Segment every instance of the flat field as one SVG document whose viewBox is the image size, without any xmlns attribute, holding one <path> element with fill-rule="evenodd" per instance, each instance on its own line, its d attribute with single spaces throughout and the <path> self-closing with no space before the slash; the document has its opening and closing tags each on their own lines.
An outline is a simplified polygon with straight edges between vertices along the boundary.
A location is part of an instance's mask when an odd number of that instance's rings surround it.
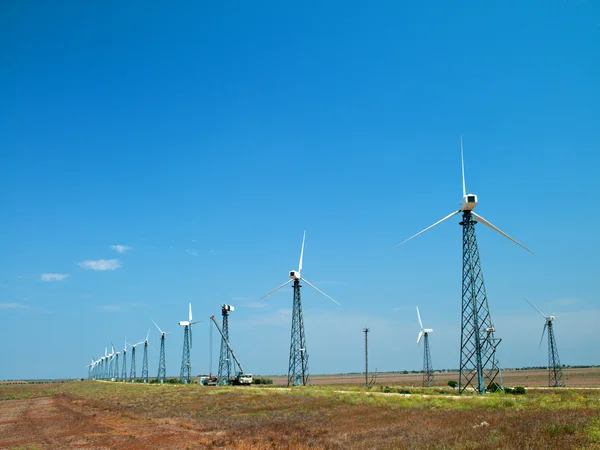
<svg viewBox="0 0 600 450">
<path fill-rule="evenodd" d="M 543 387 L 548 386 L 548 370 L 502 370 L 503 383 L 508 386 Z M 600 367 L 586 368 L 564 369 L 564 379 L 568 387 L 600 387 Z M 364 374 L 318 375 L 311 375 L 311 385 L 356 385 L 365 383 L 365 378 Z M 383 373 L 377 375 L 376 380 L 378 385 L 392 384 L 406 386 L 421 386 L 422 374 Z M 434 386 L 447 386 L 447 382 L 451 380 L 458 381 L 458 372 L 435 373 Z M 287 385 L 287 377 L 270 377 L 276 385 Z"/>
<path fill-rule="evenodd" d="M 525 395 L 494 394 L 483 396 L 465 395 L 458 397 L 450 388 L 412 389 L 386 382 L 387 388 L 380 384 L 368 391 L 356 385 L 302 387 L 290 389 L 278 387 L 205 387 L 198 385 L 166 385 L 84 381 L 60 384 L 0 385 L 0 448 L 21 449 L 105 448 L 134 449 L 225 448 L 229 449 L 316 448 L 339 449 L 442 449 L 446 448 L 469 449 L 581 449 L 600 448 L 600 389 L 528 389 Z M 410 395 L 401 394 L 409 389 Z"/>
</svg>

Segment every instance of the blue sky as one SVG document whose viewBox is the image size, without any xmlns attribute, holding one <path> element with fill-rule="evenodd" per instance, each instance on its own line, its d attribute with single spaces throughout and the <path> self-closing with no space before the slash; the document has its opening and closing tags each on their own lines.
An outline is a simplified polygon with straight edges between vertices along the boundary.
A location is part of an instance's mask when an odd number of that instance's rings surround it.
<svg viewBox="0 0 600 450">
<path fill-rule="evenodd" d="M 342 304 L 338 306 L 306 286 L 302 292 L 311 373 L 361 372 L 363 365 L 363 327 L 370 327 L 370 367 L 382 371 L 421 368 L 423 347 L 416 347 L 418 303 L 426 326 L 434 328 L 431 343 L 434 367 L 458 367 L 460 326 L 461 230 L 456 217 L 397 250 L 393 246 L 456 209 L 461 199 L 459 136 L 464 136 L 467 189 L 479 195 L 478 213 L 535 251 L 533 256 L 480 224 L 477 231 L 491 314 L 502 342 L 498 353 L 502 366 L 545 365 L 547 352 L 537 346 L 544 321 L 522 300 L 525 296 L 543 311 L 561 315 L 554 326 L 563 364 L 598 364 L 600 307 L 597 300 L 600 142 L 600 5 L 593 1 L 509 2 L 234 2 L 221 3 L 113 1 L 99 3 L 6 1 L 0 5 L 0 158 L 0 324 L 4 337 L 0 379 L 86 376 L 86 362 L 112 343 L 143 340 L 153 317 L 167 332 L 167 374 L 179 375 L 183 332 L 176 322 L 185 319 L 190 300 L 198 319 L 192 355 L 193 373 L 208 372 L 209 315 L 219 315 L 222 302 L 237 306 L 229 321 L 232 345 L 249 372 L 275 374 L 287 372 L 292 296 L 291 286 L 261 301 L 259 297 L 286 280 L 288 271 L 297 267 L 303 229 L 307 234 L 303 275 Z M 158 354 L 150 352 L 150 374 L 157 372 Z M 150 341 L 158 348 L 159 334 L 153 329 Z"/>
</svg>

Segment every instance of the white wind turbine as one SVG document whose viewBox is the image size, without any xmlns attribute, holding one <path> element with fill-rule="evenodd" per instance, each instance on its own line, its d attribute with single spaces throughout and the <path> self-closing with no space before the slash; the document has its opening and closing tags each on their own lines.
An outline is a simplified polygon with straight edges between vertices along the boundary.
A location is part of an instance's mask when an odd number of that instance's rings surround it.
<svg viewBox="0 0 600 450">
<path fill-rule="evenodd" d="M 417 341 L 417 346 L 424 337 L 424 347 L 423 370 L 423 387 L 431 387 L 434 378 L 432 365 L 431 358 L 429 342 L 429 334 L 433 332 L 433 329 L 425 329 L 422 322 L 418 305 L 417 308 L 417 312 L 420 328 L 420 330 Z"/>
<path fill-rule="evenodd" d="M 323 295 L 339 305 L 337 301 L 316 287 L 305 278 L 301 276 L 306 232 L 305 230 L 303 237 L 302 245 L 298 269 L 289 271 L 290 280 L 289 280 L 260 298 L 262 299 L 275 292 L 288 284 L 293 282 L 293 304 L 292 323 L 289 366 L 288 371 L 288 385 L 304 385 L 309 384 L 308 359 L 308 353 L 306 347 L 301 301 L 300 290 L 301 286 L 300 281 L 301 280 Z"/>
<path fill-rule="evenodd" d="M 546 329 L 548 330 L 548 359 L 549 381 L 549 387 L 560 387 L 565 385 L 563 378 L 562 366 L 560 362 L 553 325 L 556 316 L 544 314 L 536 307 L 526 299 L 525 299 L 545 320 L 545 321 L 539 345 L 541 347 Z"/>
<path fill-rule="evenodd" d="M 518 245 L 533 254 L 533 252 L 482 217 L 474 212 L 478 202 L 477 196 L 471 193 L 467 194 L 465 180 L 463 144 L 461 135 L 462 199 L 458 210 L 452 212 L 443 218 L 397 245 L 402 245 L 423 233 L 458 214 L 462 213 L 463 242 L 462 269 L 462 320 L 459 377 L 459 383 L 458 388 L 460 393 L 469 388 L 481 394 L 493 389 L 502 388 L 502 380 L 498 361 L 496 357 L 496 348 L 501 339 L 495 337 L 495 330 L 489 310 L 487 296 L 484 283 L 475 231 L 475 223 L 480 222 Z"/>
<path fill-rule="evenodd" d="M 180 378 L 182 382 L 187 383 L 191 383 L 191 363 L 190 350 L 192 346 L 192 325 L 201 322 L 199 321 L 193 321 L 192 310 L 192 306 L 190 301 L 189 306 L 189 313 L 187 321 L 180 321 L 177 325 L 184 327 L 184 340 L 182 360 L 181 368 L 180 373 Z"/>
<path fill-rule="evenodd" d="M 166 378 L 166 369 L 165 346 L 165 339 L 167 334 L 171 334 L 161 330 L 159 326 L 152 320 L 161 335 L 160 355 L 159 357 L 158 372 L 157 379 L 159 383 L 164 383 Z"/>
</svg>

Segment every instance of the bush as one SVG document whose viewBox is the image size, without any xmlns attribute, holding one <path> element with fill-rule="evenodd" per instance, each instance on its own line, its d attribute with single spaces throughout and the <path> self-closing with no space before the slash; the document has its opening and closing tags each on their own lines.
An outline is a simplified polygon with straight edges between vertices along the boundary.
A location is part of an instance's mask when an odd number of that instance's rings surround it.
<svg viewBox="0 0 600 450">
<path fill-rule="evenodd" d="M 454 380 L 451 380 L 447 382 L 447 385 L 452 388 L 455 389 L 457 387 L 458 383 Z"/>
<path fill-rule="evenodd" d="M 252 382 L 253 384 L 262 385 L 269 385 L 273 384 L 273 380 L 271 379 L 266 378 L 255 377 Z"/>
<path fill-rule="evenodd" d="M 487 391 L 491 393 L 499 392 L 503 391 L 503 390 L 502 386 L 495 382 L 493 382 L 488 386 Z"/>
<path fill-rule="evenodd" d="M 526 390 L 524 387 L 520 386 L 517 386 L 512 389 L 512 393 L 516 395 L 522 395 L 526 394 Z"/>
</svg>

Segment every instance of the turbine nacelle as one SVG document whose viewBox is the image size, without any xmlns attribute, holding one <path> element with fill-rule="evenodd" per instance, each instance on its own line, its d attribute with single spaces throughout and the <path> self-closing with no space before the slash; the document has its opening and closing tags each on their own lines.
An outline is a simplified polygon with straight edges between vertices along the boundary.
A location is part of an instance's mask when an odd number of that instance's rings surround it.
<svg viewBox="0 0 600 450">
<path fill-rule="evenodd" d="M 554 321 L 556 317 L 554 316 L 549 316 L 546 318 L 548 322 Z"/>
<path fill-rule="evenodd" d="M 433 329 L 423 329 L 423 333 L 426 334 L 432 333 L 433 331 Z"/>
<path fill-rule="evenodd" d="M 474 194 L 468 194 L 463 197 L 463 198 L 460 205 L 460 211 L 471 211 L 476 207 L 478 200 L 476 195 Z"/>
<path fill-rule="evenodd" d="M 292 280 L 299 280 L 301 279 L 301 275 L 299 271 L 292 270 L 289 275 Z"/>
<path fill-rule="evenodd" d="M 181 326 L 186 327 L 184 326 L 189 326 L 190 324 L 190 322 L 188 321 L 182 321 L 178 322 L 178 325 Z"/>
</svg>

